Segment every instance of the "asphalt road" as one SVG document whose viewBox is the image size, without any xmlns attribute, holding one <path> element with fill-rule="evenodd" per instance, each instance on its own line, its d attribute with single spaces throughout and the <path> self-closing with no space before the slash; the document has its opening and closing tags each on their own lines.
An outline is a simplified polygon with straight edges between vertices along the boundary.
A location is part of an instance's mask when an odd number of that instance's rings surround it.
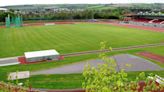
<svg viewBox="0 0 164 92">
<path fill-rule="evenodd" d="M 125 71 L 149 71 L 160 70 L 164 70 L 164 68 L 162 68 L 148 60 L 144 59 L 140 57 L 128 54 L 118 54 L 120 55 L 116 55 L 111 58 L 114 58 L 116 60 L 118 65 L 116 69 L 118 70 L 116 71 L 122 70 L 120 69 L 125 69 Z M 37 71 L 31 72 L 31 75 L 49 74 L 67 74 L 78 73 L 82 73 L 85 65 L 88 64 L 89 64 L 93 67 L 97 67 L 99 65 L 104 64 L 104 61 L 103 61 L 99 59 L 95 60 L 92 60 L 84 62 L 79 62 L 67 65 L 62 66 L 60 67 L 44 70 Z"/>
<path fill-rule="evenodd" d="M 12 57 L 10 58 L 6 58 L 0 59 L 0 66 L 6 66 L 19 64 L 19 61 L 18 63 L 17 57 Z"/>
</svg>

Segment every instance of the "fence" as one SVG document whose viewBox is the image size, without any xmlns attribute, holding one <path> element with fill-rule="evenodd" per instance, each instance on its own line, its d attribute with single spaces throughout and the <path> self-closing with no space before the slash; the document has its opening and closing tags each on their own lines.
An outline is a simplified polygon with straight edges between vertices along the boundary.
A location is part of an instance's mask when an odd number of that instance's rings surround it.
<svg viewBox="0 0 164 92">
<path fill-rule="evenodd" d="M 126 22 L 122 21 L 123 22 L 119 22 L 125 24 L 126 23 L 127 24 L 131 24 L 141 26 L 146 26 L 151 27 L 164 28 L 164 24 L 152 23 L 139 22 L 130 21 Z"/>
</svg>

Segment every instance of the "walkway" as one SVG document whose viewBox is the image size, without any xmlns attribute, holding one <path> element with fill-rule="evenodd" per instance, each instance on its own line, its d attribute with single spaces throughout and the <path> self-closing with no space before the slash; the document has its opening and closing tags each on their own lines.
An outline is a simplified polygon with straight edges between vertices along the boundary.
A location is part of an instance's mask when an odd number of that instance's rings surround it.
<svg viewBox="0 0 164 92">
<path fill-rule="evenodd" d="M 117 71 L 123 69 L 125 69 L 125 71 L 149 71 L 160 70 L 164 70 L 164 68 L 161 68 L 157 65 L 153 63 L 148 60 L 144 59 L 140 57 L 128 54 L 121 54 L 117 55 L 111 57 L 114 58 L 117 62 L 118 65 L 116 69 Z M 104 64 L 104 61 L 103 61 L 99 59 L 95 60 L 92 60 L 84 62 L 80 62 L 67 65 L 66 65 L 59 67 L 45 70 L 35 71 L 31 73 L 32 75 L 49 74 L 67 74 L 78 73 L 82 73 L 85 65 L 88 64 L 89 64 L 93 67 L 97 67 L 99 65 Z M 131 66 L 129 67 L 127 67 L 127 64 Z"/>
<path fill-rule="evenodd" d="M 154 44 L 149 44 L 141 45 L 131 46 L 125 47 L 115 48 L 114 47 L 112 51 L 109 51 L 108 49 L 101 51 L 103 50 L 96 50 L 86 51 L 76 52 L 65 54 L 61 54 L 62 56 L 67 57 L 79 56 L 84 55 L 93 54 L 97 54 L 103 52 L 108 52 L 121 51 L 132 50 L 133 49 L 144 48 L 151 47 L 164 46 L 164 43 L 158 43 Z M 16 59 L 21 56 L 17 56 L 17 57 L 2 58 L 0 58 L 0 66 L 5 66 L 19 64 L 18 60 Z"/>
</svg>

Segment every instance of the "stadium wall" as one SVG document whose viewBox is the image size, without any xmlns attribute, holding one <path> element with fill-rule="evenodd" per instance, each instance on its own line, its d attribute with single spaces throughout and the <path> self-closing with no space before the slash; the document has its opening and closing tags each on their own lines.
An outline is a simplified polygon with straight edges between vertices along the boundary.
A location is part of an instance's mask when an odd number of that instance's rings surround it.
<svg viewBox="0 0 164 92">
<path fill-rule="evenodd" d="M 147 26 L 151 27 L 164 28 L 164 24 L 151 23 L 138 22 L 131 21 L 125 22 L 123 21 L 119 23 L 124 24 L 126 23 L 127 25 L 127 23 L 130 24 L 141 26 Z"/>
</svg>

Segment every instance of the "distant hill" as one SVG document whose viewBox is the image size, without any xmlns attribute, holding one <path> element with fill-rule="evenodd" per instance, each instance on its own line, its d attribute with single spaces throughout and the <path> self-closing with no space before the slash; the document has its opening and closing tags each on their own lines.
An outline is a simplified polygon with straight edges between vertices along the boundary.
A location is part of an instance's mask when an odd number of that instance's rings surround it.
<svg viewBox="0 0 164 92">
<path fill-rule="evenodd" d="M 139 8 L 148 9 L 164 9 L 164 3 L 147 4 L 141 4 L 137 3 L 139 4 L 45 4 L 29 5 L 21 5 L 9 6 L 5 6 L 1 8 L 6 8 L 16 10 L 27 10 L 31 9 L 29 10 L 33 9 L 31 10 L 35 9 L 33 10 L 45 9 L 49 9 L 60 8 L 75 9 L 92 9 L 96 10 L 109 9 L 113 9 L 118 7 L 127 8 L 127 7 L 130 8 L 137 8 L 141 9 Z"/>
</svg>

